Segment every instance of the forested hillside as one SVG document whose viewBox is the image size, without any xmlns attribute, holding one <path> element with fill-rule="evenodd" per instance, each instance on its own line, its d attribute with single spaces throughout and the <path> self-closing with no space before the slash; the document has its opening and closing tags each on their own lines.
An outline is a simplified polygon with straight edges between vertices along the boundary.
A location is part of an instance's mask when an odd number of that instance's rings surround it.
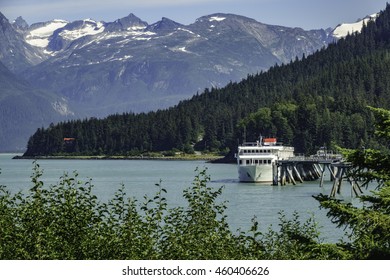
<svg viewBox="0 0 390 280">
<path fill-rule="evenodd" d="M 287 65 L 275 66 L 266 72 L 248 76 L 245 80 L 238 83 L 232 83 L 221 89 L 206 89 L 200 94 L 169 109 L 149 113 L 137 114 L 132 113 L 113 115 L 102 120 L 90 119 L 66 122 L 40 129 L 30 138 L 25 156 L 64 154 L 135 154 L 147 151 L 161 151 L 175 149 L 190 150 L 193 145 L 197 150 L 233 151 L 239 142 L 245 140 L 255 140 L 259 135 L 272 136 L 285 143 L 295 146 L 297 152 L 312 153 L 322 145 L 331 146 L 335 144 L 350 148 L 375 145 L 369 136 L 373 129 L 374 118 L 366 106 L 390 108 L 390 7 L 389 4 L 376 20 L 368 23 L 359 34 L 353 34 L 308 57 L 298 58 Z"/>
</svg>

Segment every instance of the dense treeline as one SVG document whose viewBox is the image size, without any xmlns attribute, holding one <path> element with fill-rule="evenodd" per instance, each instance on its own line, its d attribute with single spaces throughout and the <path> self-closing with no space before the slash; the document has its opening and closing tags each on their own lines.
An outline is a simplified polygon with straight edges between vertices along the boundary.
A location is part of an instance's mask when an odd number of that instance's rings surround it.
<svg viewBox="0 0 390 280">
<path fill-rule="evenodd" d="M 234 151 L 236 145 L 244 140 L 254 140 L 260 135 L 277 137 L 280 141 L 294 146 L 297 152 L 311 153 L 323 145 L 329 146 L 336 145 L 353 148 L 363 145 L 368 146 L 375 144 L 369 136 L 373 129 L 373 117 L 366 106 L 390 108 L 390 17 L 390 9 L 389 4 L 376 20 L 368 23 L 359 34 L 352 34 L 307 57 L 293 61 L 287 65 L 274 66 L 266 72 L 248 76 L 245 80 L 238 83 L 232 82 L 222 89 L 206 89 L 189 100 L 181 102 L 173 108 L 140 114 L 129 113 L 113 115 L 101 120 L 95 118 L 73 121 L 52 125 L 48 129 L 40 128 L 29 140 L 25 156 L 51 155 L 64 153 L 79 154 L 117 154 L 128 155 L 137 154 L 147 151 L 163 151 L 175 149 L 191 152 L 193 148 L 198 150 L 217 151 Z M 70 137 L 72 141 L 63 141 Z"/>
</svg>

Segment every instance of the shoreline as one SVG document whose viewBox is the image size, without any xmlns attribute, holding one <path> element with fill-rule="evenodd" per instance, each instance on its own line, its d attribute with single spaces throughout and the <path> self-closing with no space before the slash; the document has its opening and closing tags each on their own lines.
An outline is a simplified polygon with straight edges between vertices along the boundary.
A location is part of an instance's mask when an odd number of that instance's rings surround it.
<svg viewBox="0 0 390 280">
<path fill-rule="evenodd" d="M 203 161 L 219 163 L 229 163 L 224 161 L 224 157 L 220 156 L 214 156 L 210 155 L 198 156 L 40 156 L 32 157 L 20 156 L 18 155 L 13 157 L 13 159 L 18 159 L 41 160 L 155 160 L 178 161 Z"/>
</svg>

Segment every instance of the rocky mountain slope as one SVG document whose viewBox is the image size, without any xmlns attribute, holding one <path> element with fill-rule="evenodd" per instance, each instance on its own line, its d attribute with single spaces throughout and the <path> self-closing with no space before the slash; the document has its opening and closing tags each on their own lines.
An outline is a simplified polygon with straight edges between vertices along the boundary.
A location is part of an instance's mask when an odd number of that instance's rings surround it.
<svg viewBox="0 0 390 280">
<path fill-rule="evenodd" d="M 38 48 L 27 43 L 24 38 L 24 31 L 21 26 L 17 25 L 12 25 L 5 16 L 0 13 L 0 60 L 7 68 L 16 73 L 21 71 L 31 66 L 39 63 L 46 59 L 45 55 L 43 54 L 42 49 Z M 16 22 L 20 24 L 20 20 Z M 28 28 L 25 25 L 24 28 Z"/>
<path fill-rule="evenodd" d="M 65 101 L 60 99 L 55 95 L 33 87 L 27 82 L 12 73 L 0 62 L 0 83 L 1 87 L 0 92 L 0 151 L 20 151 L 25 149 L 28 136 L 35 132 L 38 127 L 45 127 L 52 122 L 54 123 L 70 117 L 73 113 L 68 111 L 67 105 Z"/>
<path fill-rule="evenodd" d="M 263 71 L 276 64 L 287 63 L 291 60 L 313 52 L 327 45 L 331 39 L 325 30 L 305 31 L 301 29 L 267 25 L 245 17 L 228 14 L 217 14 L 201 17 L 192 24 L 184 25 L 165 18 L 153 24 L 149 24 L 131 14 L 114 22 L 108 23 L 86 20 L 71 22 L 55 21 L 31 26 L 24 34 L 27 42 L 49 55 L 47 60 L 23 72 L 24 77 L 36 86 L 54 91 L 68 100 L 75 111 L 87 116 L 102 116 L 110 113 L 126 111 L 140 112 L 162 108 L 175 104 L 180 100 L 187 98 L 207 87 L 221 87 L 230 81 L 240 80 L 248 74 Z"/>
</svg>

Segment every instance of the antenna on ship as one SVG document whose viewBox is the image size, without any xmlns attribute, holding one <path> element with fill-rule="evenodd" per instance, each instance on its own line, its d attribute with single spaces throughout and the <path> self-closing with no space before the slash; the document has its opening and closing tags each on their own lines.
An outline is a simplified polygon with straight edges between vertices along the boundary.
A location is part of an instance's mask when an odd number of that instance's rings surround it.
<svg viewBox="0 0 390 280">
<path fill-rule="evenodd" d="M 259 141 L 258 145 L 261 146 L 262 146 L 263 141 L 263 137 L 260 133 L 259 140 Z"/>
</svg>

